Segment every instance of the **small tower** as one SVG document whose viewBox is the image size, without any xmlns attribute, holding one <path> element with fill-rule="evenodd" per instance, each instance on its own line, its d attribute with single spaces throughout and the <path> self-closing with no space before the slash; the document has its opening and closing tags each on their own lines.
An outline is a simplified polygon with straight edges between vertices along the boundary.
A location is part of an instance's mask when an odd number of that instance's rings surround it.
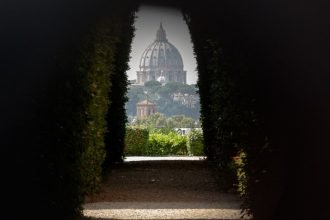
<svg viewBox="0 0 330 220">
<path fill-rule="evenodd" d="M 155 113 L 156 111 L 156 104 L 151 102 L 147 99 L 143 101 L 136 104 L 137 110 L 137 118 L 142 118 L 150 115 Z"/>
</svg>

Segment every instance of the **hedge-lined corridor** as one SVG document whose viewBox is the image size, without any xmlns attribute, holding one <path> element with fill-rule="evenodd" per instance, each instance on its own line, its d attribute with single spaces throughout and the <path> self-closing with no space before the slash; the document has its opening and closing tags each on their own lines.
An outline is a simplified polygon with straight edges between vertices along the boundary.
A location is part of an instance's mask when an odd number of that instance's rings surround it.
<svg viewBox="0 0 330 220">
<path fill-rule="evenodd" d="M 209 160 L 217 163 L 221 170 L 226 170 L 234 156 L 243 155 L 244 162 L 241 168 L 244 173 L 242 189 L 244 208 L 251 211 L 255 219 L 327 219 L 330 215 L 322 198 L 329 196 L 329 183 L 326 179 L 329 157 L 327 131 L 329 119 L 329 74 L 329 14 L 324 12 L 326 1 L 317 5 L 301 1 L 295 4 L 275 1 L 215 1 L 209 0 L 192 2 L 185 0 L 130 1 L 126 0 L 59 1 L 3 2 L 1 48 L 3 55 L 1 70 L 1 153 L 2 199 L 5 204 L 0 215 L 0 219 L 80 219 L 84 196 L 98 190 L 102 181 L 102 175 L 112 164 L 122 162 L 124 143 L 126 118 L 124 105 L 126 101 L 128 64 L 131 42 L 134 35 L 134 14 L 141 3 L 145 3 L 176 7 L 181 10 L 190 31 L 198 68 L 198 85 L 201 102 L 201 119 L 204 136 L 205 152 Z"/>
</svg>

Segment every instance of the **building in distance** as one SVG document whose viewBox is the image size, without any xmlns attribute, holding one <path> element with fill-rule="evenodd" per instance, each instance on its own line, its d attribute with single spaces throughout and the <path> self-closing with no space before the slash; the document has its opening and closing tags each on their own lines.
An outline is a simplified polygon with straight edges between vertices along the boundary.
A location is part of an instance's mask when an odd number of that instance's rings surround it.
<svg viewBox="0 0 330 220">
<path fill-rule="evenodd" d="M 186 71 L 184 70 L 183 61 L 180 53 L 176 47 L 168 41 L 165 30 L 160 22 L 160 26 L 157 32 L 155 41 L 148 46 L 144 51 L 141 57 L 139 65 L 139 71 L 137 71 L 137 77 L 136 84 L 142 85 L 146 82 L 151 81 L 158 81 L 164 84 L 171 82 L 178 82 L 186 84 Z"/>
</svg>

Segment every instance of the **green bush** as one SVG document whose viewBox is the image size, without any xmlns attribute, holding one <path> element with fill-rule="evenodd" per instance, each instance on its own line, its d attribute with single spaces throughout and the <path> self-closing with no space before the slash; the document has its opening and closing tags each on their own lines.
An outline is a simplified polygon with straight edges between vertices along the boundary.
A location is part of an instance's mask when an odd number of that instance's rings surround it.
<svg viewBox="0 0 330 220">
<path fill-rule="evenodd" d="M 177 155 L 188 155 L 187 145 L 188 141 L 186 136 L 182 136 L 172 131 L 164 133 L 159 131 L 153 131 L 149 132 L 147 128 L 139 127 L 127 127 L 126 131 L 125 142 L 125 152 L 124 152 L 126 156 L 154 156 Z"/>
<path fill-rule="evenodd" d="M 204 154 L 204 142 L 203 135 L 202 131 L 194 129 L 188 134 L 187 139 L 188 139 L 187 142 L 188 153 L 189 155 L 198 156 L 203 156 Z"/>
<path fill-rule="evenodd" d="M 245 170 L 246 168 L 246 154 L 244 151 L 240 151 L 238 156 L 236 157 L 235 158 L 235 162 L 237 169 L 237 177 L 238 185 L 237 189 L 240 194 L 242 197 L 246 196 L 247 190 L 247 175 Z"/>
<path fill-rule="evenodd" d="M 81 98 L 83 106 L 81 110 L 81 118 L 77 119 L 82 127 L 81 133 L 79 134 L 81 143 L 79 147 L 81 154 L 79 159 L 78 166 L 81 181 L 81 186 L 84 194 L 92 193 L 99 190 L 101 182 L 102 164 L 105 158 L 105 142 L 104 137 L 107 129 L 106 122 L 106 115 L 110 104 L 109 97 L 111 82 L 109 79 L 113 71 L 113 66 L 111 62 L 113 59 L 114 54 L 113 50 L 113 36 L 109 36 L 108 33 L 109 29 L 101 25 L 93 32 L 87 44 L 91 45 L 91 49 L 89 50 L 82 51 L 82 58 L 78 64 L 78 70 L 82 80 L 82 89 Z"/>
<path fill-rule="evenodd" d="M 66 78 L 61 80 L 57 89 L 55 115 L 54 114 L 56 140 L 55 147 L 47 152 L 49 158 L 47 174 L 48 179 L 44 187 L 48 187 L 49 195 L 52 199 L 52 204 L 48 206 L 50 211 L 53 207 L 68 213 L 64 215 L 70 216 L 81 215 L 82 207 L 85 195 L 99 191 L 101 184 L 102 166 L 105 156 L 105 144 L 104 137 L 107 127 L 105 118 L 111 101 L 108 95 L 110 90 L 111 82 L 109 78 L 113 70 L 112 59 L 113 61 L 113 48 L 112 37 L 107 33 L 108 27 L 97 24 L 82 38 L 75 52 L 75 60 L 73 65 L 68 67 Z M 63 60 L 68 59 L 64 56 Z"/>
<path fill-rule="evenodd" d="M 131 44 L 134 34 L 134 29 L 133 25 L 134 21 L 134 14 L 129 8 L 125 9 L 125 7 L 121 5 L 119 9 L 111 16 L 113 16 L 109 21 L 109 26 L 111 25 L 112 30 L 115 34 L 115 39 L 116 41 L 113 48 L 115 53 L 113 63 L 114 69 L 110 77 L 110 81 L 113 82 L 110 89 L 109 98 L 111 101 L 107 114 L 106 121 L 107 119 L 108 131 L 105 136 L 106 152 L 106 157 L 103 166 L 105 171 L 112 163 L 123 161 L 125 135 L 127 118 L 125 111 L 125 104 L 127 100 L 126 96 L 128 85 L 128 81 L 126 72 L 129 68 L 128 61 L 129 63 L 129 56 L 131 49 Z"/>
<path fill-rule="evenodd" d="M 100 191 L 102 179 L 103 166 L 106 158 L 117 153 L 113 148 L 117 147 L 122 139 L 118 138 L 125 135 L 120 126 L 125 123 L 124 117 L 125 113 L 119 109 L 126 99 L 124 94 L 118 94 L 119 89 L 113 85 L 115 84 L 122 88 L 120 92 L 126 91 L 126 83 L 120 83 L 114 76 L 122 74 L 121 81 L 127 82 L 126 75 L 118 70 L 126 67 L 128 57 L 121 59 L 117 55 L 123 50 L 117 45 L 127 43 L 119 36 L 127 34 L 127 38 L 133 38 L 124 31 L 124 27 L 121 33 L 116 29 L 125 25 L 131 27 L 132 24 L 119 17 L 109 16 L 96 21 L 89 27 L 72 47 L 69 55 L 65 54 L 59 59 L 56 71 L 65 73 L 65 78 L 58 78 L 58 85 L 55 92 L 54 124 L 54 133 L 56 137 L 56 142 L 52 148 L 43 150 L 45 155 L 43 172 L 47 175 L 47 180 L 44 180 L 43 187 L 48 189 L 45 196 L 50 199 L 49 204 L 45 203 L 48 207 L 44 208 L 49 213 L 56 211 L 57 216 L 62 212 L 66 217 L 55 219 L 75 219 L 72 217 L 82 215 L 82 205 L 86 195 Z M 105 137 L 110 135 L 115 141 L 109 142 Z M 130 9 L 127 13 L 127 18 L 132 18 Z M 109 152 L 109 145 L 114 146 Z M 116 90 L 115 94 L 112 89 Z"/>
<path fill-rule="evenodd" d="M 217 161 L 218 166 L 216 168 L 217 177 L 216 177 L 219 184 L 223 192 L 237 192 L 237 165 L 236 165 L 234 160 L 233 159 L 230 161 L 224 166 L 222 165 L 224 164 L 219 161 Z"/>
<path fill-rule="evenodd" d="M 125 155 L 130 155 L 128 156 L 137 155 L 144 155 L 148 144 L 149 133 L 148 129 L 140 127 L 127 127 L 126 129 L 125 142 Z"/>
<path fill-rule="evenodd" d="M 187 155 L 188 151 L 187 150 L 187 138 L 184 136 L 179 135 L 173 132 L 171 132 L 167 134 L 157 133 L 151 133 L 149 137 L 148 145 L 146 151 L 146 155 L 158 156 L 163 155 Z"/>
</svg>

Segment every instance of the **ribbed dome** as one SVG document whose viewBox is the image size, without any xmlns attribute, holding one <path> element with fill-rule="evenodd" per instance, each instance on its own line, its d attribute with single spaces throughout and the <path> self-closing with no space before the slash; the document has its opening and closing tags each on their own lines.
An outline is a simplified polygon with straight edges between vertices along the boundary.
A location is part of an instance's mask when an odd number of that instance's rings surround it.
<svg viewBox="0 0 330 220">
<path fill-rule="evenodd" d="M 175 82 L 186 83 L 186 71 L 183 70 L 183 63 L 182 58 L 177 48 L 173 45 L 167 40 L 166 33 L 161 22 L 160 26 L 156 34 L 156 38 L 153 43 L 148 46 L 143 53 L 140 60 L 139 68 L 141 68 L 137 72 L 137 84 L 142 85 L 146 82 L 154 80 L 162 81 L 162 85 L 168 82 Z"/>
<path fill-rule="evenodd" d="M 176 47 L 167 40 L 165 31 L 160 23 L 160 27 L 157 33 L 155 41 L 146 48 L 141 57 L 140 62 L 140 67 L 139 65 L 141 71 L 147 71 L 151 69 L 156 70 L 164 70 L 168 69 L 173 70 L 183 70 L 183 63 L 182 58 L 179 52 Z"/>
</svg>

